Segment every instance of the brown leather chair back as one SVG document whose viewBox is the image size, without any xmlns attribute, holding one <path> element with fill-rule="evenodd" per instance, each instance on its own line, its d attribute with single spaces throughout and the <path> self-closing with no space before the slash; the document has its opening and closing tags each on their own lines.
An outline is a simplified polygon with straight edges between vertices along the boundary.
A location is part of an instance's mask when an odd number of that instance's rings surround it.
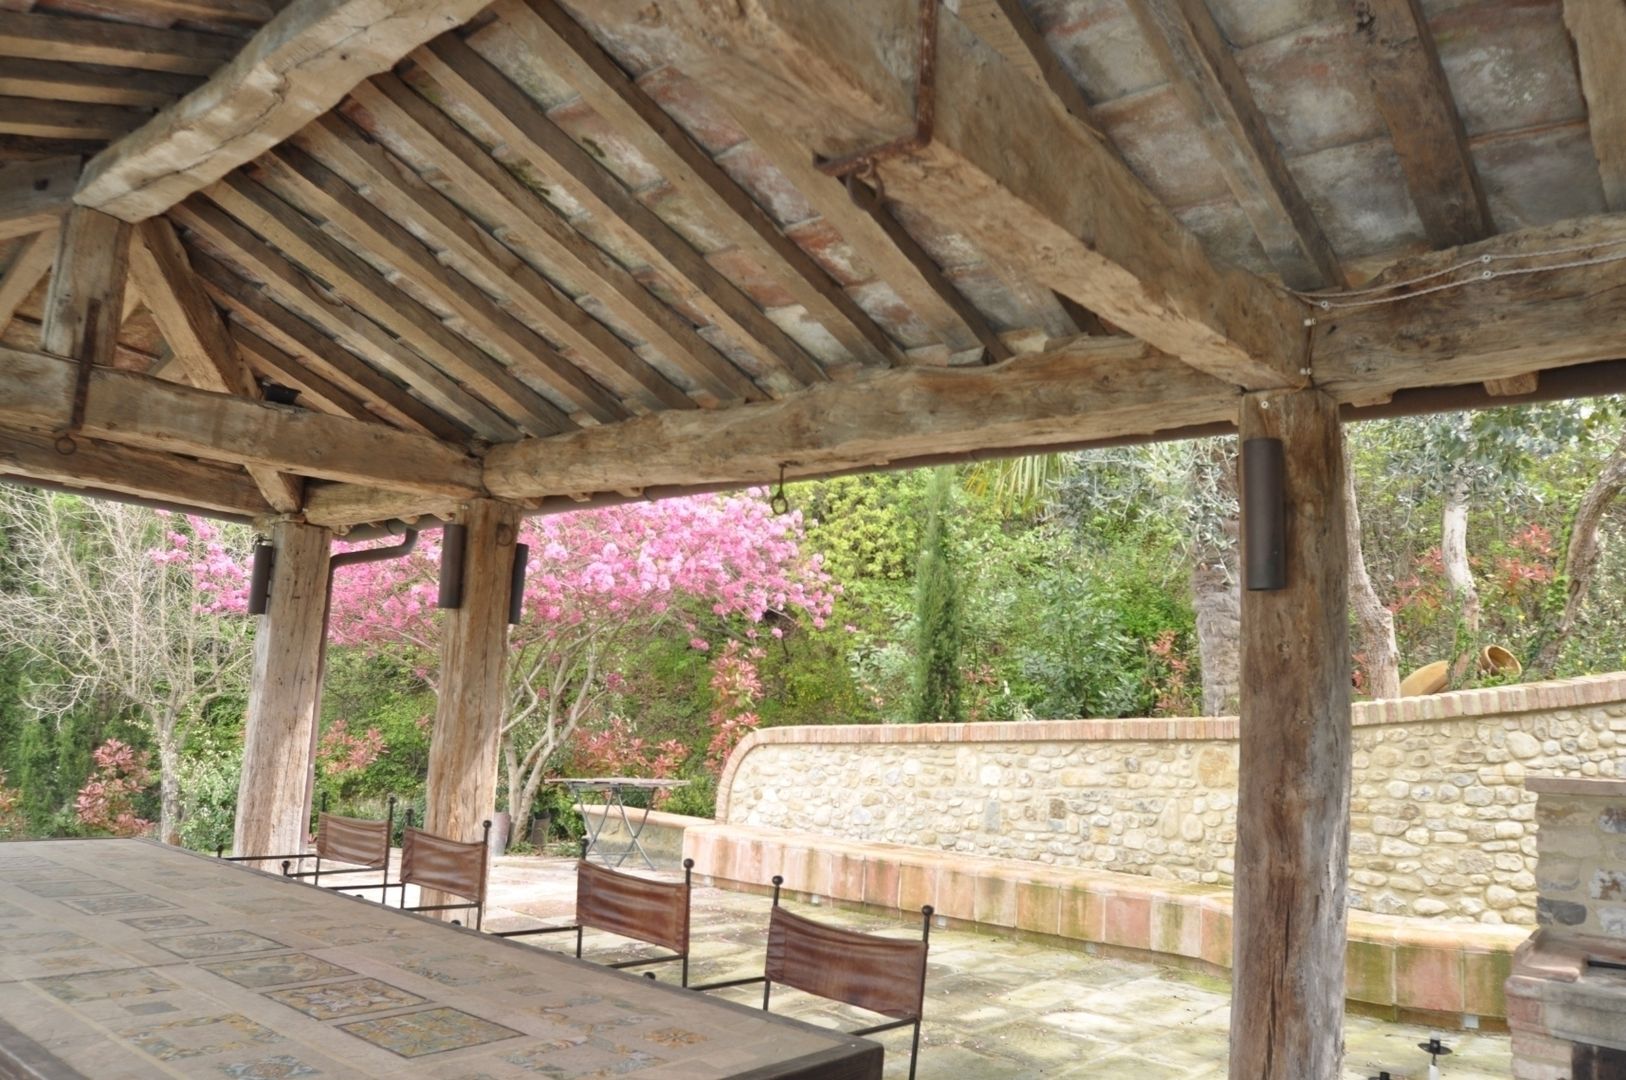
<svg viewBox="0 0 1626 1080">
<path fill-rule="evenodd" d="M 407 828 L 403 834 L 403 850 L 400 883 L 441 890 L 483 903 L 486 883 L 487 845 L 482 841 L 460 842 L 451 840 L 414 828 Z"/>
<path fill-rule="evenodd" d="M 388 866 L 389 850 L 389 833 L 387 822 L 351 818 L 321 813 L 316 840 L 317 853 L 320 858 L 377 869 L 383 869 Z"/>
<path fill-rule="evenodd" d="M 840 1001 L 901 1020 L 914 1020 L 922 1015 L 927 946 L 924 941 L 897 940 L 832 927 L 807 919 L 776 905 L 771 914 L 765 976 L 773 983 L 787 985 L 830 999 Z"/>
<path fill-rule="evenodd" d="M 579 925 L 607 931 L 670 949 L 681 955 L 688 952 L 690 897 L 688 883 L 667 883 L 634 876 L 582 860 L 578 863 L 576 920 Z"/>
</svg>

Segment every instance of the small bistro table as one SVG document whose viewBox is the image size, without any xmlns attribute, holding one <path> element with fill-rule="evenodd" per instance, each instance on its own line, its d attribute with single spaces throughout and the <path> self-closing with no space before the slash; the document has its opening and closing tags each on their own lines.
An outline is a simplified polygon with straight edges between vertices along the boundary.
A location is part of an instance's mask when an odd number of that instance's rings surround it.
<svg viewBox="0 0 1626 1080">
<path fill-rule="evenodd" d="M 616 777 L 572 778 L 556 777 L 546 781 L 569 788 L 582 819 L 587 841 L 583 858 L 590 858 L 596 853 L 606 865 L 621 867 L 634 852 L 644 861 L 646 868 L 653 870 L 655 866 L 640 842 L 640 837 L 648 819 L 650 804 L 647 798 L 635 825 L 630 819 L 624 799 L 625 791 L 643 791 L 649 793 L 674 790 L 687 785 L 690 781 L 682 780 Z M 612 809 L 616 810 L 629 838 L 626 848 L 614 851 L 600 851 L 600 838 L 610 818 Z M 586 796 L 590 794 L 601 794 L 603 811 L 595 828 L 588 813 Z"/>
<path fill-rule="evenodd" d="M 608 1075 L 683 1080 L 732 1077 L 879 1080 L 883 1050 L 874 1043 L 299 882 L 144 840 L 62 840 L 0 843 L 0 1077 L 91 1078 L 203 1077 L 260 1080 L 309 1076 L 527 1080 Z"/>
</svg>

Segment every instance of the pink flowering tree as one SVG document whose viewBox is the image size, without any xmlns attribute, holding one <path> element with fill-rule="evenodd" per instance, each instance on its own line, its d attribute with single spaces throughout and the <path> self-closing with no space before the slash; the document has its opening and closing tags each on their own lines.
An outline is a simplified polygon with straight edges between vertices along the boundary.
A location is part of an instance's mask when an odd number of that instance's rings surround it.
<svg viewBox="0 0 1626 1080">
<path fill-rule="evenodd" d="M 241 608 L 246 581 L 239 559 L 249 543 L 248 529 L 110 502 L 8 487 L 0 495 L 0 512 L 7 520 L 13 574 L 0 596 L 0 643 L 27 657 L 33 670 L 26 704 L 46 717 L 60 717 L 91 700 L 115 704 L 146 724 L 157 752 L 160 793 L 159 838 L 178 844 L 181 811 L 180 752 L 189 726 L 220 696 L 242 691 L 252 661 L 247 621 L 221 618 L 219 612 Z M 149 782 L 144 767 L 131 775 Z"/>
<path fill-rule="evenodd" d="M 150 755 L 116 739 L 109 739 L 93 752 L 94 771 L 77 794 L 75 801 L 76 818 L 86 827 L 117 836 L 135 836 L 147 834 L 153 823 L 138 816 L 134 811 L 134 799 L 150 784 Z"/>
<path fill-rule="evenodd" d="M 519 538 L 530 547 L 523 622 L 510 632 L 509 695 L 500 735 L 509 811 L 527 813 L 554 754 L 577 729 L 604 716 L 607 700 L 622 682 L 613 664 L 621 646 L 657 632 L 684 632 L 696 649 L 709 649 L 712 638 L 748 640 L 778 634 L 799 617 L 821 627 L 830 614 L 835 592 L 818 556 L 802 553 L 803 525 L 799 514 L 775 515 L 759 492 L 727 497 L 696 497 L 527 519 Z M 439 558 L 438 537 L 428 537 L 408 559 L 361 565 L 341 571 L 335 587 L 333 642 L 418 650 L 426 677 L 430 676 L 439 636 L 434 604 Z"/>
</svg>

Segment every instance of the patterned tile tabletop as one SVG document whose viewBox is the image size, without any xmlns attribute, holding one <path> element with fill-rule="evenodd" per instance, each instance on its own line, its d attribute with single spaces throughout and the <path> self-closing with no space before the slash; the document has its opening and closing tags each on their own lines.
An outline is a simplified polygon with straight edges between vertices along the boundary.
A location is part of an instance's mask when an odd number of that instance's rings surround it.
<svg viewBox="0 0 1626 1080">
<path fill-rule="evenodd" d="M 450 1080 L 567 1080 L 612 1077 L 676 1080 L 791 1074 L 880 1077 L 880 1054 L 874 1044 L 351 897 L 139 839 L 0 843 L 0 1074 L 21 1063 L 25 1075 L 106 1080 L 145 1078 L 435 1077 Z"/>
</svg>

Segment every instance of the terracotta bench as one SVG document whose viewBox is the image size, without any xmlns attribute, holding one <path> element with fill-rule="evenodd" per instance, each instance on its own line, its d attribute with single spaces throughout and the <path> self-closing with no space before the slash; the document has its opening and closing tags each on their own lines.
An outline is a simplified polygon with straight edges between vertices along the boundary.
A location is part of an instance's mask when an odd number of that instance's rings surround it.
<svg viewBox="0 0 1626 1080">
<path fill-rule="evenodd" d="M 721 887 L 754 892 L 776 874 L 784 876 L 786 888 L 809 900 L 906 914 L 932 904 L 942 924 L 1010 932 L 1225 972 L 1232 963 L 1231 897 L 1229 890 L 1164 881 L 1142 876 L 953 853 L 894 844 L 859 842 L 753 826 L 709 824 L 684 829 L 684 854 L 694 859 L 701 879 Z M 1526 927 L 1463 924 L 1350 912 L 1346 985 L 1349 1001 L 1370 1009 L 1457 1026 L 1506 1017 L 1503 984 L 1511 971 L 1512 953 L 1530 934 Z"/>
</svg>

